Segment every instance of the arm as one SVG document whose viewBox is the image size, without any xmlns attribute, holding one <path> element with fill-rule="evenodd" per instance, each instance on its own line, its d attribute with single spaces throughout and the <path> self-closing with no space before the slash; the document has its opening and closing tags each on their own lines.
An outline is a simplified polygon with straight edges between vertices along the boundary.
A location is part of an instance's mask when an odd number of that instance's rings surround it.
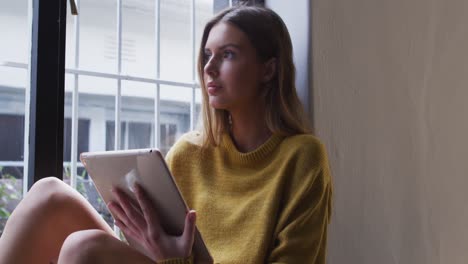
<svg viewBox="0 0 468 264">
<path fill-rule="evenodd" d="M 286 201 L 286 204 L 280 215 L 278 223 L 274 245 L 268 260 L 271 263 L 305 263 L 322 264 L 326 262 L 327 227 L 330 220 L 331 212 L 332 188 L 331 180 L 328 163 L 323 147 L 321 153 L 318 158 L 318 166 L 309 172 L 306 178 L 301 181 L 297 181 Z"/>
</svg>

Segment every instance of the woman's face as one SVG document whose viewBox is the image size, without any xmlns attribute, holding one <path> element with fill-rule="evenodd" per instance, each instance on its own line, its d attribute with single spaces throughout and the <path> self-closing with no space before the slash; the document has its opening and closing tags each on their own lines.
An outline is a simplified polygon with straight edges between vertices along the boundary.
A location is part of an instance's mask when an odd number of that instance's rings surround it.
<svg viewBox="0 0 468 264">
<path fill-rule="evenodd" d="M 241 109 L 249 109 L 249 106 L 257 105 L 261 103 L 259 98 L 263 68 L 262 64 L 257 57 L 256 51 L 245 34 L 235 26 L 228 23 L 221 22 L 215 25 L 210 32 L 204 50 L 205 59 L 204 76 L 205 86 L 209 99 L 209 103 L 213 108 L 234 111 Z"/>
</svg>

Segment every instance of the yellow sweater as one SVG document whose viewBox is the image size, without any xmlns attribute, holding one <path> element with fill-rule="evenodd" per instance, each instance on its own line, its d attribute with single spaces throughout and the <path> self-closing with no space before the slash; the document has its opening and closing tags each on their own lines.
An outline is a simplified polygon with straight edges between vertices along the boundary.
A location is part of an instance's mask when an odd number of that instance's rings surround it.
<svg viewBox="0 0 468 264">
<path fill-rule="evenodd" d="M 246 153 L 239 152 L 228 135 L 224 136 L 220 146 L 210 148 L 202 152 L 199 144 L 201 137 L 198 132 L 192 132 L 185 135 L 175 144 L 166 157 L 170 169 L 189 207 L 197 211 L 197 225 L 208 248 L 216 263 L 226 264 L 231 263 L 325 263 L 327 238 L 327 226 L 330 221 L 332 188 L 328 161 L 324 145 L 313 135 L 301 135 L 286 137 L 274 135 L 261 146 L 252 152 Z"/>
</svg>

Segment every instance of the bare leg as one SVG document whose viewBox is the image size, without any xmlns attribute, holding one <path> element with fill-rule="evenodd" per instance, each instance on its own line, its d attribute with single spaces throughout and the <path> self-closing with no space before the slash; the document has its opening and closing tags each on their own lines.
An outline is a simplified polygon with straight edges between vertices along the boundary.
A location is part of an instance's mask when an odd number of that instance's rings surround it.
<svg viewBox="0 0 468 264">
<path fill-rule="evenodd" d="M 47 178 L 37 182 L 16 208 L 10 217 L 5 227 L 4 233 L 0 239 L 0 263 L 54 263 L 58 258 L 61 247 L 66 238 L 72 233 L 80 230 L 93 229 L 98 229 L 111 236 L 115 235 L 112 230 L 91 205 L 75 190 L 61 181 L 55 178 Z"/>
<path fill-rule="evenodd" d="M 61 250 L 58 262 L 60 264 L 84 264 L 93 263 L 108 264 L 120 263 L 137 264 L 155 264 L 152 260 L 131 247 L 105 232 L 101 230 L 85 230 L 73 233 L 66 239 Z"/>
</svg>

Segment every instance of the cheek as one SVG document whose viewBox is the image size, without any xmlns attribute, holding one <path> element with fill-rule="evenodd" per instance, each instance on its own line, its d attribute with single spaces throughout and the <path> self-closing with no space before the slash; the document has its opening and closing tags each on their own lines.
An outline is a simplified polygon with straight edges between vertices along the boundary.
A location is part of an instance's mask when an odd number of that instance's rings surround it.
<svg viewBox="0 0 468 264">
<path fill-rule="evenodd" d="M 237 65 L 229 64 L 225 64 L 221 66 L 220 71 L 221 76 L 224 80 L 229 81 L 233 81 L 238 80 L 241 75 L 242 77 L 242 68 Z"/>
<path fill-rule="evenodd" d="M 224 81 L 226 82 L 226 84 L 237 90 L 245 90 L 252 91 L 252 87 L 253 88 L 258 85 L 256 76 L 257 72 L 248 65 L 244 65 L 238 64 L 240 65 L 223 65 L 220 72 Z"/>
</svg>

